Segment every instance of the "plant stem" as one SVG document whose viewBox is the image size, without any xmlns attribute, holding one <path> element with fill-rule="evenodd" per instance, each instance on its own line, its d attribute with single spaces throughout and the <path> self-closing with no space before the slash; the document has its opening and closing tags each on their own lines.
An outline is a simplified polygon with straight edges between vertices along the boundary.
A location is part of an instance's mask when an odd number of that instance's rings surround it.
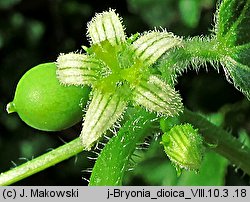
<svg viewBox="0 0 250 202">
<path fill-rule="evenodd" d="M 32 160 L 25 163 L 6 172 L 0 174 L 0 184 L 1 186 L 5 185 L 9 185 L 14 183 L 34 174 L 43 170 L 58 163 L 71 157 L 79 153 L 84 149 L 81 143 L 81 142 L 80 138 L 77 138 L 72 141 L 59 147 Z"/>
<path fill-rule="evenodd" d="M 235 138 L 232 135 L 221 128 L 214 125 L 210 122 L 198 114 L 185 109 L 183 114 L 180 117 L 180 121 L 184 123 L 188 122 L 189 123 L 190 123 L 194 126 L 199 129 L 199 131 L 203 136 L 206 142 L 214 146 L 210 147 L 218 153 L 227 158 L 233 164 L 240 168 L 246 173 L 250 176 L 250 148 L 246 147 Z"/>
<path fill-rule="evenodd" d="M 159 61 L 156 67 L 161 71 L 162 75 L 167 81 L 171 83 L 176 80 L 177 75 L 178 75 L 185 71 L 191 67 L 197 71 L 201 66 L 206 67 L 206 62 L 210 62 L 214 67 L 214 68 L 218 68 L 218 65 L 214 65 L 214 63 L 218 63 L 223 52 L 223 48 L 220 44 L 215 38 L 205 37 L 194 37 L 189 39 L 183 40 L 181 46 L 174 48 L 167 52 L 165 54 Z"/>
<path fill-rule="evenodd" d="M 193 38 L 186 40 L 184 40 L 181 47 L 174 49 L 167 54 L 168 59 L 167 64 L 172 65 L 167 67 L 177 66 L 175 67 L 178 68 L 184 68 L 182 67 L 177 67 L 181 64 L 185 65 L 187 64 L 191 64 L 195 68 L 202 63 L 207 62 L 218 61 L 220 58 L 220 53 L 222 49 L 219 42 L 216 39 L 208 37 L 193 37 Z"/>
<path fill-rule="evenodd" d="M 94 186 L 113 186 L 122 185 L 122 180 L 128 164 L 131 159 L 131 155 L 133 154 L 135 150 L 138 145 L 145 137 L 153 134 L 152 128 L 155 128 L 158 119 L 157 119 L 155 114 L 149 113 L 142 109 L 137 112 L 125 123 L 116 136 L 112 137 L 102 150 L 93 168 L 91 176 L 89 185 Z"/>
</svg>

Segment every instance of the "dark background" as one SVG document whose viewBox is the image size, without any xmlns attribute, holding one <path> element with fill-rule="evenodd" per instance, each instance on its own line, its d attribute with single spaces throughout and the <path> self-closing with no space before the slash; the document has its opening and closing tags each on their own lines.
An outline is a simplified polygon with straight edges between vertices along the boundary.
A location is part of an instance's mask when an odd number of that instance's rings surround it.
<svg viewBox="0 0 250 202">
<path fill-rule="evenodd" d="M 82 1 L 77 0 L 0 0 L 0 173 L 5 171 L 37 156 L 74 138 L 80 133 L 81 123 L 65 131 L 49 133 L 32 129 L 20 120 L 16 113 L 8 115 L 5 109 L 7 103 L 13 99 L 16 85 L 21 76 L 30 68 L 38 64 L 51 61 L 55 61 L 59 53 L 79 50 L 82 45 L 89 45 L 86 36 L 86 24 L 96 13 L 113 8 L 122 16 L 128 37 L 133 33 L 146 31 L 160 26 L 178 35 L 185 37 L 199 35 L 207 35 L 213 27 L 214 14 L 216 6 L 215 0 L 196 0 L 197 4 L 189 10 L 188 6 L 181 7 L 179 1 L 173 0 L 121 0 L 105 1 L 86 0 Z M 202 69 L 198 72 L 190 71 L 179 78 L 177 88 L 183 96 L 185 106 L 195 111 L 206 113 L 214 113 L 226 105 L 241 102 L 245 97 L 226 81 L 222 68 L 219 74 L 208 65 L 208 72 Z M 17 183 L 15 185 L 84 185 L 88 183 L 82 178 L 88 178 L 89 174 L 83 171 L 93 166 L 93 161 L 86 158 L 93 154 L 84 152 L 77 156 Z M 244 107 L 230 111 L 224 125 L 236 135 L 239 128 L 243 127 L 249 132 L 249 103 Z M 234 168 L 229 166 L 226 180 L 226 184 L 230 185 L 247 184 L 249 179 L 243 176 L 242 171 L 234 172 Z M 139 180 L 134 184 L 140 184 Z"/>
</svg>

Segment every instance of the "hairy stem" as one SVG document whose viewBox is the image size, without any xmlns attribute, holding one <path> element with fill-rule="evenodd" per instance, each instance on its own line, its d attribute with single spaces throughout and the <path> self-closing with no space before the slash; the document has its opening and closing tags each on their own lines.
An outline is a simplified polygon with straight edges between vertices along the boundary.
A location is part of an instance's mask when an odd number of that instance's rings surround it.
<svg viewBox="0 0 250 202">
<path fill-rule="evenodd" d="M 206 142 L 214 146 L 210 147 L 218 153 L 227 158 L 233 164 L 240 168 L 246 173 L 250 176 L 250 148 L 246 147 L 235 138 L 232 135 L 221 128 L 214 125 L 210 122 L 198 114 L 185 109 L 183 114 L 180 117 L 180 121 L 186 123 L 186 122 L 190 123 L 200 130 L 199 131 L 204 137 Z"/>
<path fill-rule="evenodd" d="M 5 185 L 9 185 L 21 180 L 54 165 L 75 155 L 79 153 L 84 149 L 81 143 L 81 142 L 80 138 L 76 138 L 76 139 L 55 149 L 36 158 L 23 164 L 8 171 L 0 174 L 0 184 L 1 186 Z"/>
<path fill-rule="evenodd" d="M 194 37 L 187 40 L 184 40 L 181 46 L 181 47 L 174 49 L 174 50 L 167 53 L 166 57 L 168 57 L 167 62 L 166 60 L 167 67 L 171 67 L 175 66 L 177 69 L 181 70 L 182 67 L 183 69 L 183 65 L 186 65 L 190 63 L 195 67 L 198 65 L 195 63 L 202 63 L 208 61 L 212 62 L 213 61 L 218 61 L 220 58 L 220 54 L 221 48 L 220 44 L 216 39 L 208 37 L 200 38 L 202 37 Z"/>
<path fill-rule="evenodd" d="M 134 114 L 132 118 L 128 120 L 120 130 L 117 135 L 112 138 L 107 144 L 101 152 L 96 162 L 92 172 L 89 185 L 100 186 L 113 186 L 122 185 L 122 181 L 124 173 L 127 169 L 127 165 L 131 158 L 131 156 L 134 152 L 138 143 L 139 143 L 147 136 L 152 134 L 152 129 L 156 122 L 156 116 L 147 112 L 144 110 L 140 110 Z"/>
<path fill-rule="evenodd" d="M 194 37 L 183 41 L 181 45 L 167 52 L 159 61 L 156 67 L 161 71 L 162 75 L 167 81 L 171 83 L 176 80 L 177 75 L 178 75 L 185 71 L 191 67 L 197 70 L 204 64 L 209 61 L 216 69 L 218 66 L 213 64 L 218 62 L 223 52 L 223 48 L 221 47 L 219 42 L 215 38 L 205 37 Z M 206 68 L 206 65 L 202 66 Z"/>
</svg>

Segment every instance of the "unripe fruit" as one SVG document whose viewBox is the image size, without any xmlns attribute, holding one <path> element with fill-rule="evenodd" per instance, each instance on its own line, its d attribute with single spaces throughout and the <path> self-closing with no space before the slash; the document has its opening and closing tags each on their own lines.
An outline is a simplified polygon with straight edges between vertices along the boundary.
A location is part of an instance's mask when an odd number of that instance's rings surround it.
<svg viewBox="0 0 250 202">
<path fill-rule="evenodd" d="M 65 129 L 77 123 L 82 119 L 83 111 L 81 106 L 85 105 L 88 98 L 89 90 L 87 87 L 67 86 L 61 85 L 56 77 L 56 65 L 53 63 L 45 63 L 34 67 L 24 74 L 17 86 L 13 102 L 9 103 L 7 106 L 7 110 L 9 113 L 13 112 L 17 112 L 21 119 L 30 126 L 37 129 L 47 131 L 56 131 Z"/>
</svg>

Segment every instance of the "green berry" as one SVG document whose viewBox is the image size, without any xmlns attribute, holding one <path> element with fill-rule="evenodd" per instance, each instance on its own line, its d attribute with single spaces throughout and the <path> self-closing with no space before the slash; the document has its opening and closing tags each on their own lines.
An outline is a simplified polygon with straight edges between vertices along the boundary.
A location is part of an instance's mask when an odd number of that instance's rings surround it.
<svg viewBox="0 0 250 202">
<path fill-rule="evenodd" d="M 56 131 L 65 129 L 74 125 L 82 119 L 83 112 L 82 105 L 83 107 L 88 99 L 89 90 L 87 87 L 69 86 L 61 85 L 56 76 L 56 67 L 55 63 L 47 63 L 38 65 L 26 72 L 20 80 L 17 86 L 13 102 L 10 102 L 7 106 L 8 113 L 17 112 L 21 119 L 30 126 L 37 129 L 47 131 Z"/>
</svg>

